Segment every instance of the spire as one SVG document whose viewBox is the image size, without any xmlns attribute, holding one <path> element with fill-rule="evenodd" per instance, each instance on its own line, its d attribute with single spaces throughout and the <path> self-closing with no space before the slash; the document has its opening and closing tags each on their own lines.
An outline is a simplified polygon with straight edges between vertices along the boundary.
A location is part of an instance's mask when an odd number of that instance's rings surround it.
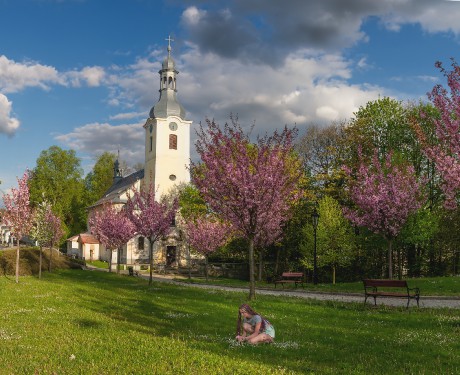
<svg viewBox="0 0 460 375">
<path fill-rule="evenodd" d="M 179 73 L 176 69 L 174 60 L 171 55 L 171 41 L 175 41 L 169 35 L 167 39 L 168 45 L 167 49 L 168 53 L 162 64 L 162 68 L 159 72 L 160 76 L 160 96 L 159 100 L 152 108 L 150 112 L 150 118 L 165 118 L 172 115 L 175 115 L 185 120 L 185 111 L 176 98 L 177 88 L 176 81 L 176 77 Z"/>
<path fill-rule="evenodd" d="M 113 184 L 115 184 L 116 183 L 123 178 L 122 174 L 122 170 L 120 169 L 119 160 L 119 149 L 118 152 L 117 157 L 114 163 L 114 167 Z"/>
</svg>

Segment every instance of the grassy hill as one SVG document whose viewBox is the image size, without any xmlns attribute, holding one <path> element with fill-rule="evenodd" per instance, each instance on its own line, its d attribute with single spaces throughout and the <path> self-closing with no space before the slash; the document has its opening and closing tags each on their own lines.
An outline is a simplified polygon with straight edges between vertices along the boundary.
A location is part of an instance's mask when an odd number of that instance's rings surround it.
<svg viewBox="0 0 460 375">
<path fill-rule="evenodd" d="M 20 276 L 29 276 L 38 275 L 39 271 L 39 248 L 25 248 L 21 247 L 20 252 Z M 16 248 L 5 249 L 0 251 L 0 275 L 15 275 L 16 255 Z M 52 269 L 68 269 L 79 268 L 82 266 L 77 261 L 62 255 L 57 250 L 53 250 L 52 257 Z M 47 271 L 48 269 L 50 254 L 51 253 L 49 249 L 43 249 L 42 272 Z"/>
</svg>

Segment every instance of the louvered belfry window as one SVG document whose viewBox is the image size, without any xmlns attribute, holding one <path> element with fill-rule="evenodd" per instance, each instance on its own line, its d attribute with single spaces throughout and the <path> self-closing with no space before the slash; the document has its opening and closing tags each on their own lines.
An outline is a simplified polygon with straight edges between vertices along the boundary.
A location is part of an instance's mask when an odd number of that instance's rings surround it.
<svg viewBox="0 0 460 375">
<path fill-rule="evenodd" d="M 177 150 L 177 135 L 171 134 L 169 136 L 169 149 L 172 149 Z"/>
</svg>

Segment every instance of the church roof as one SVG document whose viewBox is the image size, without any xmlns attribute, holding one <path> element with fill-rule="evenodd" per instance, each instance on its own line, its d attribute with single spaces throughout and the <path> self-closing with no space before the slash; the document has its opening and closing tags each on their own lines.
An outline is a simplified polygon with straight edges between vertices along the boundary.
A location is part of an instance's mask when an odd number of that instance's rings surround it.
<svg viewBox="0 0 460 375">
<path fill-rule="evenodd" d="M 176 92 L 170 89 L 166 89 L 161 92 L 159 101 L 152 107 L 149 116 L 152 118 L 166 118 L 170 116 L 177 116 L 181 118 L 181 119 L 185 119 L 185 110 L 182 106 L 177 100 L 176 96 Z"/>
<path fill-rule="evenodd" d="M 133 187 L 136 181 L 144 179 L 144 168 L 127 176 L 123 178 L 117 179 L 114 183 L 106 192 L 103 197 L 96 202 L 92 207 L 98 206 L 108 202 L 113 203 L 126 203 L 126 200 L 120 199 L 120 196 L 124 194 L 128 190 Z"/>
</svg>

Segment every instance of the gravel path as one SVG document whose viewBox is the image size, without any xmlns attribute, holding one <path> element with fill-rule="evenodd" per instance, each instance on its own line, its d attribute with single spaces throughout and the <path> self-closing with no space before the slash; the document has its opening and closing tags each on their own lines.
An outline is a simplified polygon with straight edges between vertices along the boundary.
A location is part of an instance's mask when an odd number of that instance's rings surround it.
<svg viewBox="0 0 460 375">
<path fill-rule="evenodd" d="M 293 290 L 279 289 L 277 290 L 256 288 L 256 294 L 272 295 L 279 296 L 288 296 L 309 299 L 314 299 L 326 301 L 354 302 L 363 303 L 364 299 L 363 294 L 346 293 L 340 294 L 305 291 L 301 289 Z M 453 308 L 460 309 L 460 297 L 447 297 L 425 296 L 421 295 L 419 302 L 420 308 Z M 172 277 L 168 275 L 163 276 L 156 274 L 152 277 L 154 281 L 165 282 L 185 287 L 190 287 L 206 289 L 223 290 L 233 292 L 249 292 L 249 288 L 220 286 L 201 284 L 193 284 L 172 280 Z M 408 301 L 403 298 L 378 298 L 376 303 L 390 306 L 405 307 Z M 374 305 L 373 298 L 368 298 L 367 303 L 372 306 Z M 415 299 L 410 301 L 410 307 L 416 307 Z M 149 280 L 149 275 L 145 274 L 138 276 Z M 91 267 L 86 268 L 103 271 L 108 271 Z"/>
<path fill-rule="evenodd" d="M 275 290 L 263 289 L 257 288 L 256 294 L 283 296 L 290 296 L 294 297 L 327 301 L 353 302 L 364 303 L 364 298 L 363 294 L 339 294 L 315 292 L 299 290 Z M 421 296 L 419 302 L 420 308 L 455 308 L 460 309 L 460 297 L 449 297 Z M 155 275 L 153 279 L 156 281 L 167 282 L 177 285 L 197 288 L 222 290 L 236 292 L 249 292 L 249 288 L 231 287 L 220 286 L 200 284 L 190 284 L 172 280 L 170 278 Z M 379 298 L 376 303 L 392 306 L 398 306 L 405 307 L 408 301 L 403 298 Z M 373 298 L 368 298 L 367 303 L 374 306 Z M 411 300 L 409 307 L 416 306 L 415 300 Z M 141 277 L 145 277 L 143 274 Z"/>
</svg>

